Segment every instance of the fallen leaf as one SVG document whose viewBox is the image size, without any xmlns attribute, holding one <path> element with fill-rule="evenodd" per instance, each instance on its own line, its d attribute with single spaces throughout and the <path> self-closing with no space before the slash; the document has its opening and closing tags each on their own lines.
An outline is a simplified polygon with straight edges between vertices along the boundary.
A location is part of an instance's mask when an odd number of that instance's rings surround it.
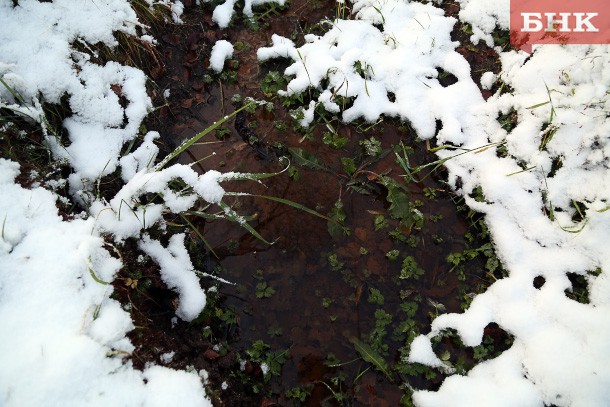
<svg viewBox="0 0 610 407">
<path fill-rule="evenodd" d="M 217 352 L 211 349 L 209 349 L 205 351 L 203 355 L 206 359 L 211 360 L 217 359 L 218 358 L 222 356 Z"/>
</svg>

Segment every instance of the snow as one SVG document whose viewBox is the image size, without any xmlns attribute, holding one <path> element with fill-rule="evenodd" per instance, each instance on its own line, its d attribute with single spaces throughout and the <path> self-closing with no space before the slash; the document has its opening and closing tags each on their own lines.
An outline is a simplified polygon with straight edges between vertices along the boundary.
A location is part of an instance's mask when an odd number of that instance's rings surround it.
<svg viewBox="0 0 610 407">
<path fill-rule="evenodd" d="M 46 405 L 165 405 L 162 400 L 182 400 L 184 404 L 193 406 L 210 405 L 197 375 L 154 366 L 140 372 L 133 369 L 130 362 L 123 362 L 121 355 L 132 351 L 133 347 L 125 335 L 133 328 L 129 314 L 121 309 L 120 304 L 111 298 L 112 287 L 94 280 L 93 275 L 100 281 L 110 282 L 122 264 L 109 254 L 102 237 L 91 233 L 95 219 L 65 221 L 59 216 L 55 205 L 56 195 L 42 188 L 24 189 L 13 182 L 19 171 L 17 163 L 0 158 L 0 196 L 11 199 L 0 199 L 0 213 L 6 216 L 3 238 L 0 243 L 0 261 L 2 265 L 0 283 L 0 321 L 1 326 L 0 347 L 4 349 L 0 369 L 0 404 L 7 406 Z"/>
<path fill-rule="evenodd" d="M 175 352 L 171 351 L 173 352 L 168 352 L 161 355 L 160 354 L 160 358 L 161 362 L 166 364 L 171 362 L 173 359 L 175 355 Z"/>
<path fill-rule="evenodd" d="M 225 40 L 218 40 L 214 45 L 211 52 L 210 61 L 210 68 L 217 72 L 222 72 L 225 61 L 233 56 L 234 49 L 232 44 Z"/>
<path fill-rule="evenodd" d="M 100 42 L 113 46 L 117 44 L 112 34 L 115 30 L 134 35 L 136 17 L 128 2 L 108 0 L 99 2 L 84 2 L 80 7 L 73 7 L 73 2 L 66 0 L 44 3 L 30 0 L 20 1 L 18 7 L 13 7 L 12 2 L 4 0 L 0 3 L 0 54 L 3 60 L 2 77 L 12 89 L 24 99 L 32 102 L 28 109 L 35 118 L 42 114 L 38 101 L 39 96 L 50 103 L 58 103 L 63 95 L 67 95 L 70 107 L 74 113 L 64 124 L 69 134 L 70 145 L 66 147 L 59 144 L 51 133 L 46 139 L 55 155 L 70 161 L 75 171 L 70 180 L 72 185 L 77 185 L 113 172 L 118 164 L 116 157 L 125 143 L 133 138 L 142 120 L 152 106 L 145 89 L 146 77 L 141 71 L 112 62 L 102 66 L 91 63 L 88 56 L 71 48 L 71 44 L 75 41 L 93 44 Z M 10 104 L 15 104 L 12 95 L 2 86 L 0 96 Z M 112 88 L 113 84 L 129 102 L 128 107 L 124 109 L 119 102 L 119 96 Z"/>
<path fill-rule="evenodd" d="M 492 2 L 484 0 L 461 0 L 459 16 L 460 21 L 470 24 L 472 28 L 473 34 L 470 39 L 473 44 L 477 44 L 482 39 L 488 46 L 492 47 L 494 43 L 491 33 L 498 27 L 504 30 L 509 30 L 510 4 L 510 0 L 496 0 Z"/>
<path fill-rule="evenodd" d="M 146 78 L 142 71 L 111 62 L 101 66 L 90 62 L 88 56 L 73 49 L 72 43 L 116 45 L 114 30 L 135 36 L 136 17 L 128 2 L 123 0 L 84 2 L 75 8 L 73 2 L 58 0 L 51 3 L 23 0 L 14 8 L 11 1 L 3 0 L 0 4 L 0 76 L 27 103 L 22 107 L 5 87 L 0 88 L 0 105 L 16 108 L 46 127 L 40 102 L 58 103 L 65 94 L 73 114 L 64 123 L 69 140 L 59 140 L 48 127 L 46 141 L 56 160 L 66 160 L 74 170 L 68 179 L 73 197 L 91 206 L 88 215 L 66 221 L 59 216 L 56 203 L 59 198 L 51 190 L 65 181 L 48 182 L 47 189 L 35 186 L 26 190 L 14 182 L 20 171 L 19 164 L 0 158 L 0 213 L 4 220 L 0 242 L 0 312 L 2 360 L 0 371 L 0 404 L 8 406 L 39 405 L 128 405 L 164 406 L 176 403 L 192 406 L 210 406 L 199 375 L 152 365 L 140 372 L 125 358 L 135 349 L 125 335 L 134 328 L 129 314 L 111 296 L 114 288 L 110 285 L 123 263 L 110 253 L 117 250 L 104 239 L 112 235 L 117 242 L 126 237 L 139 238 L 146 225 L 132 219 L 134 213 L 125 208 L 138 205 L 128 193 L 146 193 L 146 187 L 137 182 L 149 176 L 149 187 L 166 192 L 164 180 L 181 176 L 197 184 L 199 178 L 192 170 L 173 167 L 155 173 L 152 167 L 159 149 L 153 144 L 159 133 L 149 132 L 135 151 L 120 158 L 124 145 L 136 137 L 142 120 L 152 106 L 146 92 Z M 158 247 L 144 237 L 140 244 L 148 244 L 151 257 L 167 252 L 172 255 L 160 260 L 163 277 L 172 288 L 181 289 L 178 315 L 186 319 L 193 319 L 205 305 L 205 294 L 199 286 L 180 236 L 175 236 L 167 249 Z M 97 200 L 94 189 L 97 179 L 119 168 L 126 184 L 123 190 L 124 204 Z M 182 210 L 196 198 L 167 190 L 165 206 L 135 209 L 143 222 L 158 223 L 163 210 Z M 177 16 L 181 10 L 181 4 L 166 2 Z M 115 215 L 130 214 L 123 223 Z M 213 182 L 214 196 L 218 198 L 217 185 Z M 125 97 L 126 105 L 120 105 L 119 96 Z M 199 182 L 198 189 L 206 192 L 206 186 Z"/>
<path fill-rule="evenodd" d="M 474 209 L 485 215 L 499 259 L 510 274 L 473 299 L 470 309 L 461 314 L 442 314 L 432 322 L 429 333 L 415 338 L 408 358 L 451 373 L 451 368 L 434 354 L 430 339 L 454 328 L 466 346 L 480 345 L 485 327 L 493 321 L 515 337 L 514 344 L 497 358 L 477 364 L 466 376 L 451 374 L 437 391 L 416 391 L 413 398 L 416 405 L 567 406 L 610 405 L 610 254 L 606 244 L 610 239 L 610 99 L 610 45 L 534 46 L 534 54 L 500 51 L 501 73 L 483 73 L 480 85 L 489 90 L 500 80 L 514 91 L 484 100 L 450 34 L 456 22 L 431 3 L 359 0 L 352 3 L 355 20 L 337 20 L 323 36 L 307 35 L 303 46 L 275 34 L 269 47 L 258 50 L 259 61 L 285 56 L 293 61 L 285 73 L 291 77 L 285 96 L 318 88 L 320 96 L 304 107 L 303 126 L 313 123 L 317 106 L 338 114 L 337 95 L 353 99 L 353 105 L 341 114 L 346 123 L 359 118 L 372 122 L 384 115 L 410 121 L 420 138 L 459 146 L 472 152 L 458 156 L 448 148 L 437 151 L 438 157 L 448 159 L 449 184 Z M 153 226 L 164 229 L 163 213 L 179 213 L 199 203 L 220 203 L 226 193 L 220 183 L 248 176 L 211 170 L 200 176 L 188 166 L 155 167 L 158 132 L 138 135 L 139 125 L 152 106 L 146 92 L 146 78 L 142 71 L 113 62 L 100 66 L 72 44 L 116 44 L 113 31 L 136 35 L 137 17 L 126 0 L 102 0 L 75 4 L 68 0 L 50 2 L 0 0 L 0 77 L 27 102 L 22 107 L 6 88 L 0 86 L 0 105 L 22 112 L 47 130 L 46 141 L 55 159 L 67 161 L 74 171 L 68 178 L 71 194 L 89 209 L 83 216 L 66 221 L 58 214 L 53 184 L 26 189 L 14 182 L 21 169 L 15 162 L 0 158 L 0 218 L 4 219 L 0 241 L 0 315 L 2 359 L 0 366 L 0 405 L 210 405 L 199 374 L 152 365 L 139 372 L 123 356 L 134 350 L 126 335 L 134 327 L 129 315 L 112 296 L 112 282 L 122 265 L 108 242 L 136 238 L 140 248 L 158 264 L 163 281 L 179 294 L 177 317 L 190 322 L 202 311 L 207 301 L 185 247 L 185 234 L 173 235 L 166 247 L 146 233 Z M 461 0 L 459 18 L 473 27 L 473 40 L 493 45 L 492 30 L 508 27 L 508 1 Z M 43 117 L 41 102 L 59 103 L 64 95 L 73 113 L 64 123 L 69 139 L 57 139 Z M 120 168 L 124 185 L 109 202 L 96 197 L 96 181 Z M 588 279 L 590 304 L 581 304 L 567 298 L 564 291 L 572 288 L 566 273 L 576 273 Z M 233 51 L 230 42 L 218 41 L 209 64 L 219 72 Z M 236 2 L 228 0 L 214 9 L 213 19 L 221 28 L 230 24 Z M 519 122 L 509 134 L 495 118 L 514 110 Z M 458 82 L 445 88 L 438 80 L 439 68 L 454 75 Z M 178 22 L 184 7 L 180 2 L 163 1 Z M 245 1 L 243 14 L 251 18 L 253 7 L 270 1 Z M 163 198 L 152 204 L 142 204 L 140 197 L 152 192 Z M 480 203 L 468 195 L 479 186 L 487 199 Z M 139 147 L 125 155 L 125 146 L 139 136 Z M 183 180 L 184 190 L 171 189 L 170 180 Z M 545 284 L 537 290 L 532 283 L 535 277 L 544 276 Z M 587 219 L 575 222 L 576 204 Z M 501 143 L 509 153 L 504 157 L 495 153 Z M 142 28 L 145 41 L 154 41 Z M 549 123 L 556 128 L 551 139 Z M 443 127 L 436 133 L 437 119 Z"/>
<path fill-rule="evenodd" d="M 151 239 L 146 235 L 141 241 L 139 247 L 159 264 L 161 268 L 161 277 L 168 287 L 177 290 L 179 294 L 179 306 L 176 313 L 179 317 L 187 321 L 191 321 L 195 318 L 203 311 L 206 301 L 205 293 L 199 285 L 199 280 L 195 273 L 187 251 L 184 245 L 185 234 L 178 234 L 171 237 L 167 248 L 164 248 L 159 241 Z"/>
<path fill-rule="evenodd" d="M 225 2 L 215 7 L 212 18 L 214 22 L 216 22 L 220 28 L 226 28 L 228 27 L 235 12 L 234 7 L 237 2 L 236 0 L 226 0 Z M 253 7 L 269 3 L 275 3 L 281 6 L 285 5 L 285 0 L 244 0 L 244 7 L 242 11 L 245 16 L 249 18 L 253 18 Z"/>
</svg>

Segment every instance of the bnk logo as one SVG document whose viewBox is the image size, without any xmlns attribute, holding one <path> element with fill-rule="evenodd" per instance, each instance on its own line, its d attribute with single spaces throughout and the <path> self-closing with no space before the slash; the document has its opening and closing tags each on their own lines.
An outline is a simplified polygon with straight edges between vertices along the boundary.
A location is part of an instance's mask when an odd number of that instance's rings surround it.
<svg viewBox="0 0 610 407">
<path fill-rule="evenodd" d="M 606 0 L 511 0 L 510 9 L 510 39 L 512 45 L 530 53 L 533 44 L 610 44 L 610 2 Z"/>
</svg>

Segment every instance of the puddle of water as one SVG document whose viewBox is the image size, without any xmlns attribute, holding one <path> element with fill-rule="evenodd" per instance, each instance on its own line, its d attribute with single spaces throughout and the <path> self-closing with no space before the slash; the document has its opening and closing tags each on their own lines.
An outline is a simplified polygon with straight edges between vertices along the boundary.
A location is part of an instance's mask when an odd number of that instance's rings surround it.
<svg viewBox="0 0 610 407">
<path fill-rule="evenodd" d="M 459 311 L 459 302 L 456 295 L 457 279 L 450 271 L 445 258 L 450 252 L 463 250 L 466 225 L 457 215 L 452 201 L 442 198 L 432 201 L 425 199 L 422 187 L 441 187 L 432 180 L 426 180 L 423 185 L 410 185 L 411 200 L 419 199 L 426 203 L 420 208 L 425 217 L 442 214 L 443 220 L 437 223 L 427 221 L 423 231 L 413 233 L 421 238 L 421 242 L 416 249 L 393 242 L 386 230 L 374 231 L 374 216 L 387 210 L 383 197 L 363 195 L 347 189 L 345 179 L 331 173 L 300 168 L 299 181 L 292 181 L 286 173 L 264 181 L 265 186 L 249 183 L 232 183 L 227 189 L 272 195 L 297 202 L 327 214 L 341 193 L 351 235 L 334 242 L 329 233 L 325 221 L 288 206 L 260 199 L 241 199 L 240 210 L 245 214 L 257 214 L 253 224 L 264 237 L 275 242 L 272 246 L 264 244 L 242 229 L 227 222 L 212 222 L 206 226 L 206 236 L 222 259 L 220 263 L 226 272 L 223 277 L 239 285 L 221 290 L 229 295 L 226 305 L 234 306 L 239 312 L 241 342 L 246 346 L 254 340 L 261 339 L 279 349 L 289 348 L 292 358 L 285 364 L 279 383 L 283 391 L 308 383 L 316 385 L 309 405 L 314 405 L 331 394 L 319 381 L 328 379 L 340 371 L 353 381 L 368 365 L 360 360 L 335 370 L 327 367 L 322 363 L 330 352 L 344 362 L 358 358 L 350 338 L 366 339 L 375 325 L 374 313 L 378 307 L 368 302 L 369 289 L 378 289 L 385 298 L 383 309 L 398 316 L 401 290 L 411 290 L 446 306 L 449 311 Z M 224 160 L 227 169 L 257 172 L 274 172 L 281 168 L 278 163 L 257 159 L 254 151 L 240 140 L 234 137 L 222 143 L 222 148 L 202 146 L 193 149 L 192 156 L 207 156 L 213 148 L 218 153 L 214 160 Z M 361 377 L 355 398 L 363 403 L 397 405 L 403 392 L 372 371 Z M 427 273 L 415 284 L 398 280 L 401 260 L 389 262 L 385 253 L 398 248 L 403 255 L 412 255 Z M 320 161 L 335 167 L 341 156 L 355 155 L 357 146 L 347 151 L 336 152 L 323 145 L 313 148 L 306 144 L 303 148 L 311 148 Z M 352 273 L 351 281 L 347 282 L 339 271 L 333 271 L 326 257 L 334 252 Z M 388 156 L 371 167 L 372 172 L 390 171 L 395 177 L 401 173 L 392 156 Z M 382 138 L 384 147 L 398 142 L 401 136 L 392 126 L 385 126 Z M 256 285 L 263 280 L 276 291 L 272 298 L 256 299 Z M 266 130 L 266 142 L 282 141 L 294 143 L 298 136 L 288 139 L 278 131 Z M 428 320 L 425 312 L 418 312 L 419 326 L 427 326 Z M 391 343 L 389 359 L 393 359 L 400 343 Z M 270 328 L 282 331 L 280 336 L 270 336 Z M 433 243 L 434 234 L 442 238 L 442 243 Z M 262 280 L 255 278 L 256 270 L 262 270 Z M 361 254 L 361 248 L 366 248 L 367 254 Z M 326 309 L 323 301 L 331 302 Z"/>
<path fill-rule="evenodd" d="M 254 116 L 247 115 L 245 125 L 256 121 L 254 132 L 261 144 L 254 148 L 245 141 L 232 120 L 224 126 L 230 131 L 222 141 L 210 134 L 179 157 L 182 163 L 199 162 L 194 167 L 199 171 L 280 172 L 284 167 L 266 147 L 280 143 L 285 146 L 302 148 L 312 153 L 329 171 L 312 170 L 299 166 L 299 181 L 292 180 L 286 172 L 257 184 L 253 182 L 233 182 L 224 184 L 226 189 L 275 196 L 299 203 L 326 215 L 341 196 L 351 235 L 333 241 L 327 230 L 327 222 L 286 205 L 262 199 L 239 198 L 238 213 L 255 216 L 251 223 L 263 237 L 275 242 L 269 246 L 231 222 L 214 221 L 197 224 L 220 258 L 224 278 L 237 284 L 220 288 L 228 296 L 225 304 L 238 310 L 240 341 L 234 346 L 246 348 L 255 340 L 262 339 L 276 349 L 290 349 L 291 359 L 284 365 L 281 377 L 273 382 L 274 389 L 280 396 L 280 404 L 285 405 L 284 391 L 306 384 L 314 386 L 307 405 L 319 405 L 333 396 L 324 383 L 340 373 L 346 375 L 345 391 L 357 405 L 397 406 L 403 392 L 372 369 L 360 376 L 369 365 L 361 359 L 334 369 L 323 364 L 330 352 L 343 362 L 359 358 L 350 339 L 357 338 L 366 341 L 375 324 L 375 311 L 380 307 L 394 317 L 387 337 L 402 318 L 399 311 L 401 289 L 424 297 L 415 319 L 421 328 L 429 326 L 428 312 L 432 310 L 425 299 L 444 304 L 448 312 L 461 311 L 456 291 L 459 282 L 444 258 L 450 253 L 465 249 L 464 235 L 469 226 L 458 214 L 443 186 L 430 177 L 418 184 L 407 184 L 411 201 L 420 200 L 424 203 L 419 209 L 427 219 L 423 230 L 410 232 L 420 240 L 416 248 L 391 240 L 387 230 L 374 230 L 375 215 L 388 212 L 383 189 L 375 184 L 375 194 L 363 195 L 349 188 L 341 164 L 341 157 L 353 157 L 361 153 L 356 127 L 341 125 L 339 132 L 352 140 L 343 150 L 333 150 L 321 142 L 322 128 L 315 129 L 313 140 L 300 143 L 302 137 L 292 131 L 288 115 L 277 100 L 274 113 L 260 111 Z M 237 84 L 202 83 L 205 70 L 195 65 L 182 63 L 193 58 L 196 40 L 209 41 L 210 33 L 189 25 L 187 8 L 186 46 L 170 45 L 167 53 L 169 75 L 159 83 L 172 89 L 172 107 L 160 112 L 161 126 L 171 146 L 203 130 L 217 119 L 234 111 L 229 99 L 234 93 L 261 99 L 260 84 L 262 72 L 255 57 L 256 49 L 266 45 L 272 32 L 288 35 L 295 30 L 295 25 L 319 21 L 320 10 L 333 10 L 334 1 L 322 3 L 292 2 L 285 18 L 271 19 L 269 29 L 254 32 L 243 29 L 229 29 L 227 35 L 250 45 L 250 50 L 241 52 Z M 371 129 L 367 136 L 375 135 L 386 149 L 399 143 L 412 144 L 414 135 L 399 131 L 395 125 L 383 123 Z M 403 173 L 391 153 L 366 168 L 372 174 L 386 174 L 398 181 Z M 402 257 L 412 255 L 426 274 L 418 281 L 399 280 Z M 411 145 L 416 152 L 412 158 L 417 165 L 434 159 L 421 143 Z M 328 254 L 336 254 L 350 272 L 347 276 L 329 266 Z M 256 298 L 256 287 L 262 280 L 276 291 L 270 298 Z M 378 289 L 384 297 L 384 306 L 369 303 L 370 289 Z M 394 360 L 402 343 L 385 340 L 389 345 L 387 361 Z M 402 256 L 393 263 L 385 255 L 394 249 L 400 250 Z M 425 197 L 424 188 L 437 190 L 438 199 L 430 200 Z M 275 120 L 288 123 L 288 130 L 277 130 Z M 428 220 L 440 214 L 443 220 L 435 222 Z"/>
</svg>

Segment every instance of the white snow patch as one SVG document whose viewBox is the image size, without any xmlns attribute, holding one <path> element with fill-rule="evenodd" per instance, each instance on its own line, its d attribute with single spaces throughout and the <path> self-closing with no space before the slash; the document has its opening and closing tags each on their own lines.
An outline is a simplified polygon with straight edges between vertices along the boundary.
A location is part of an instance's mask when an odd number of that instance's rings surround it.
<svg viewBox="0 0 610 407">
<path fill-rule="evenodd" d="M 171 351 L 173 352 L 169 352 L 161 354 L 160 357 L 161 362 L 165 364 L 170 363 L 173 359 L 175 355 L 175 352 Z"/>
<path fill-rule="evenodd" d="M 236 0 L 226 0 L 223 4 L 216 6 L 213 12 L 213 21 L 217 23 L 220 28 L 224 28 L 228 27 L 235 12 L 234 7 L 237 2 Z M 244 3 L 243 13 L 246 17 L 253 18 L 253 7 L 269 3 L 275 3 L 281 6 L 285 5 L 285 0 L 245 0 Z"/>
<path fill-rule="evenodd" d="M 234 49 L 232 44 L 225 40 L 218 40 L 214 45 L 211 52 L 210 61 L 210 68 L 217 72 L 221 72 L 223 69 L 225 61 L 233 56 Z"/>
<path fill-rule="evenodd" d="M 204 291 L 199 284 L 199 280 L 194 271 L 190 258 L 184 245 L 185 234 L 178 234 L 171 237 L 167 248 L 164 248 L 159 241 L 152 239 L 146 235 L 140 242 L 139 247 L 159 264 L 161 268 L 161 276 L 163 280 L 169 287 L 178 291 L 179 295 L 179 305 L 176 311 L 177 316 L 186 321 L 191 321 L 199 315 L 205 306 L 206 298 Z"/>
<path fill-rule="evenodd" d="M 487 89 L 487 90 L 491 89 L 497 78 L 497 76 L 492 72 L 486 72 L 481 76 L 481 80 L 480 82 L 483 89 Z"/>
<path fill-rule="evenodd" d="M 131 363 L 123 361 L 121 355 L 134 350 L 126 335 L 133 327 L 130 317 L 111 296 L 114 288 L 99 281 L 111 282 L 122 264 L 108 253 L 103 238 L 92 232 L 94 219 L 64 222 L 57 212 L 54 194 L 41 188 L 25 189 L 13 182 L 19 170 L 19 164 L 0 158 L 0 216 L 6 215 L 4 235 L 0 242 L 0 318 L 0 348 L 5 349 L 0 366 L 0 404 L 7 406 L 42 405 L 167 405 L 179 401 L 181 405 L 196 406 L 211 405 L 197 375 L 154 366 L 141 372 L 133 369 Z"/>
</svg>

